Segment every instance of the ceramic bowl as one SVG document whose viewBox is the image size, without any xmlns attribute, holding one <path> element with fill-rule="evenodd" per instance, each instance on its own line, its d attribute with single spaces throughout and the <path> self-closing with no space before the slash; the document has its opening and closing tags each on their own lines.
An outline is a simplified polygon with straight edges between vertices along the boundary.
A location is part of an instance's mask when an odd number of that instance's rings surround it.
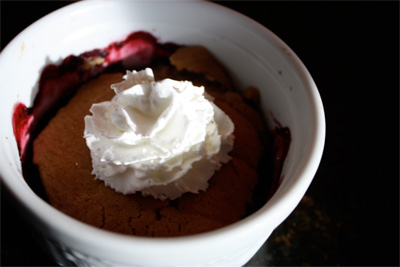
<svg viewBox="0 0 400 267">
<path fill-rule="evenodd" d="M 0 55 L 0 122 L 0 173 L 2 181 L 24 214 L 60 265 L 99 266 L 189 266 L 196 265 L 239 266 L 244 264 L 256 253 L 272 232 L 293 210 L 304 195 L 316 172 L 322 155 L 325 136 L 325 124 L 323 106 L 316 86 L 308 71 L 292 50 L 272 32 L 250 19 L 238 13 L 210 2 L 148 1 L 85 1 L 72 4 L 54 12 L 37 21 L 14 38 Z M 201 234 L 176 238 L 149 238 L 129 236 L 105 231 L 82 223 L 56 210 L 36 195 L 26 183 L 22 175 L 20 159 L 12 126 L 12 114 L 15 103 L 21 102 L 30 107 L 35 96 L 40 71 L 50 62 L 57 62 L 69 55 L 104 47 L 113 42 L 124 39 L 129 33 L 140 30 L 148 31 L 162 42 L 172 42 L 189 45 L 198 44 L 206 46 L 228 69 L 238 89 L 252 85 L 260 89 L 263 111 L 270 126 L 277 121 L 283 126 L 289 127 L 292 135 L 291 146 L 282 171 L 282 182 L 273 197 L 259 210 L 239 222 L 217 230 Z"/>
</svg>

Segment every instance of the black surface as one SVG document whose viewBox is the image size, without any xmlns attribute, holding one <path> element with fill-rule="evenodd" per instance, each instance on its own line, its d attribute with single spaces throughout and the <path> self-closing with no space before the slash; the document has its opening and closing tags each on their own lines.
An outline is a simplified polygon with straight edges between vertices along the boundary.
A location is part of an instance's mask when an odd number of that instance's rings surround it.
<svg viewBox="0 0 400 267">
<path fill-rule="evenodd" d="M 278 227 L 263 247 L 248 264 L 253 266 L 266 265 L 320 265 L 399 266 L 399 24 L 399 5 L 398 1 L 374 2 L 285 2 L 258 2 L 220 2 L 222 4 L 237 10 L 263 24 L 285 41 L 301 59 L 310 71 L 318 87 L 325 107 L 327 126 L 326 146 L 322 161 L 314 180 L 302 202 L 283 224 Z M 55 265 L 46 253 L 39 248 L 27 230 L 27 226 L 15 211 L 2 190 L 1 203 L 1 265 Z M 17 34 L 32 22 L 66 3 L 61 1 L 27 2 L 7 2 L 1 1 L 1 44 L 2 48 Z"/>
</svg>

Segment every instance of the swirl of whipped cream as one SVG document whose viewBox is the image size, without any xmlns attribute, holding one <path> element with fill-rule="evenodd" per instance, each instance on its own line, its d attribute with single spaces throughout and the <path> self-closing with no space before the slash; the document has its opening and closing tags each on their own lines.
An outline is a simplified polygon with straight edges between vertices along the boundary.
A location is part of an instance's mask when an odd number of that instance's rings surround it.
<svg viewBox="0 0 400 267">
<path fill-rule="evenodd" d="M 93 169 L 92 173 L 96 178 L 104 181 L 106 185 L 123 194 L 135 193 L 141 191 L 143 195 L 151 195 L 156 198 L 163 199 L 176 199 L 186 192 L 197 193 L 208 188 L 208 181 L 221 164 L 228 162 L 230 158 L 228 154 L 233 146 L 233 132 L 234 126 L 229 117 L 212 102 L 212 97 L 206 94 L 203 87 L 198 87 L 187 81 L 178 81 L 166 79 L 155 83 L 153 73 L 150 68 L 140 71 L 127 71 L 123 81 L 110 87 L 117 93 L 111 101 L 93 104 L 90 110 L 93 116 L 85 116 L 85 126 L 84 137 L 91 152 Z"/>
</svg>

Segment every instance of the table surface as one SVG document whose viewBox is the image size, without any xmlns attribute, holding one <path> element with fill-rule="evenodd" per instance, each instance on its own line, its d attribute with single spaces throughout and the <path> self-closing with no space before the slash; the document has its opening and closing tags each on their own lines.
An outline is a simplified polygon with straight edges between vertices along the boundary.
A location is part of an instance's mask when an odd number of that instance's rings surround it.
<svg viewBox="0 0 400 267">
<path fill-rule="evenodd" d="M 306 194 L 294 212 L 276 229 L 268 240 L 247 265 L 252 266 L 279 265 L 359 265 L 370 266 L 399 265 L 399 51 L 399 3 L 395 1 L 373 2 L 320 1 L 302 2 L 239 1 L 229 2 L 225 1 L 219 3 L 247 15 L 270 29 L 289 45 L 307 66 L 317 85 L 325 107 L 327 126 L 325 151 L 318 171 Z M 14 210 L 2 188 L 1 201 L 1 265 L 50 266 L 55 264 L 45 251 L 40 249 L 28 232 L 26 223 Z M 1 48 L 32 22 L 67 3 L 62 1 L 26 2 L 1 1 Z"/>
</svg>

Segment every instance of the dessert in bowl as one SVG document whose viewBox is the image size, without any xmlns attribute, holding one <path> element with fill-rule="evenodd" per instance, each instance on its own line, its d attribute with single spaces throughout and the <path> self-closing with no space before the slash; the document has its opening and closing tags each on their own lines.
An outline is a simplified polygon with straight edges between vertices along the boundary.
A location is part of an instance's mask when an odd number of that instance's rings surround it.
<svg viewBox="0 0 400 267">
<path fill-rule="evenodd" d="M 246 17 L 214 4 L 205 2 L 171 3 L 113 2 L 103 1 L 77 3 L 50 14 L 27 29 L 14 39 L 1 54 L 0 67 L 3 72 L 10 74 L 1 77 L 2 84 L 14 90 L 1 90 L 2 109 L 1 120 L 5 126 L 0 130 L 5 138 L 1 141 L 3 162 L 1 174 L 4 183 L 14 196 L 44 239 L 60 264 L 122 265 L 241 265 L 248 261 L 273 231 L 291 212 L 304 194 L 318 166 L 322 153 L 324 138 L 324 124 L 323 109 L 316 87 L 306 69 L 292 51 L 281 41 L 269 31 Z M 21 142 L 17 143 L 12 121 L 18 103 L 32 108 L 37 93 L 40 74 L 49 63 L 61 64 L 60 59 L 107 46 L 137 31 L 147 31 L 163 43 L 171 42 L 187 46 L 200 45 L 207 48 L 226 68 L 235 88 L 241 89 L 253 86 L 260 90 L 261 110 L 271 131 L 280 125 L 291 130 L 290 148 L 279 177 L 279 187 L 273 195 L 262 207 L 239 221 L 211 231 L 178 237 L 142 237 L 105 231 L 76 220 L 54 208 L 34 193 L 24 180 L 20 159 Z M 27 73 L 25 79 L 18 79 L 17 72 Z M 22 42 L 25 48 L 22 55 L 18 55 Z M 43 39 L 38 39 L 34 36 L 47 36 Z M 172 13 L 178 15 L 167 16 Z"/>
</svg>

